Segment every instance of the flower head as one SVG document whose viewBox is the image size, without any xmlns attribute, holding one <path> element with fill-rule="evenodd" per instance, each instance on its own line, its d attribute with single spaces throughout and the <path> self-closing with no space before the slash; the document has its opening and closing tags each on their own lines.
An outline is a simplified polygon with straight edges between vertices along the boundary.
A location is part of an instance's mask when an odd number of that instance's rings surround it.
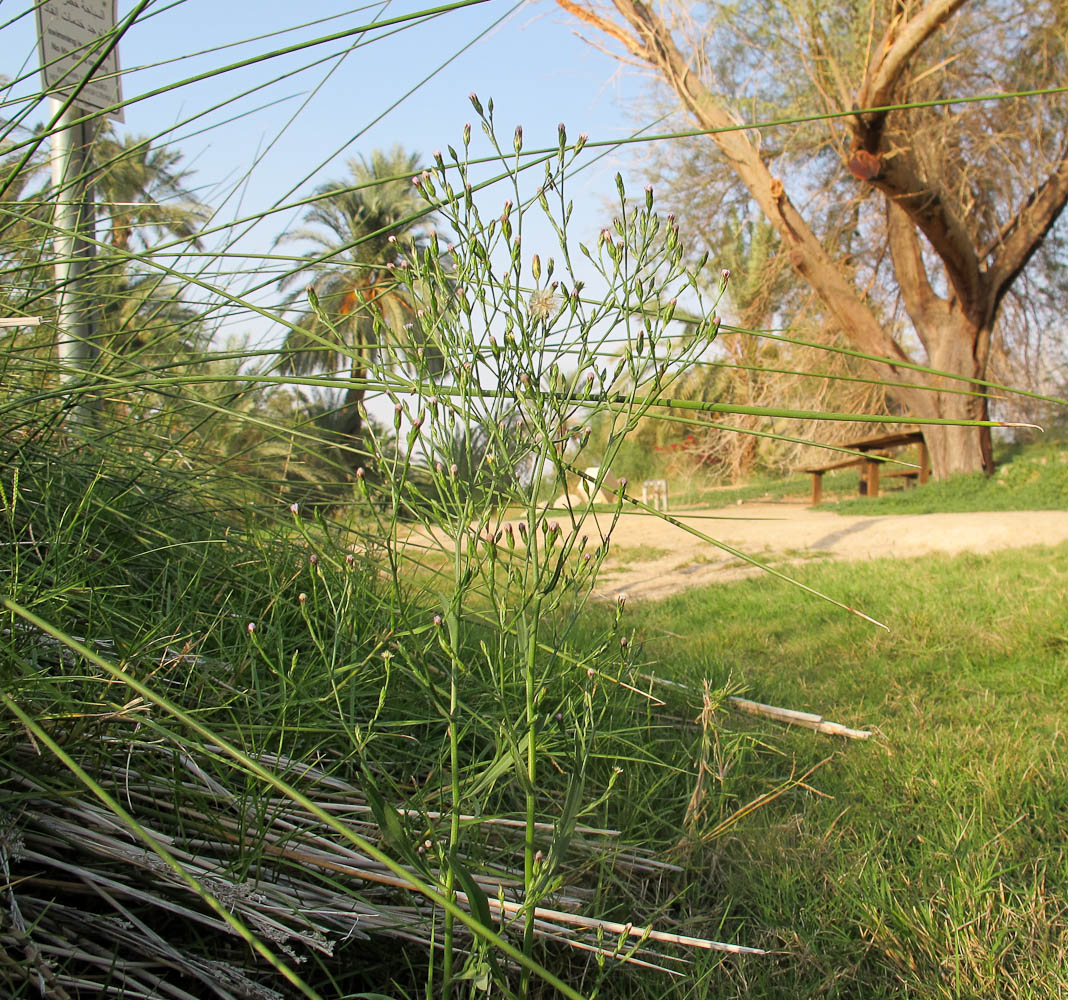
<svg viewBox="0 0 1068 1000">
<path fill-rule="evenodd" d="M 531 293 L 528 306 L 531 316 L 540 320 L 548 320 L 556 311 L 558 307 L 558 302 L 557 298 L 550 289 L 536 289 Z"/>
</svg>

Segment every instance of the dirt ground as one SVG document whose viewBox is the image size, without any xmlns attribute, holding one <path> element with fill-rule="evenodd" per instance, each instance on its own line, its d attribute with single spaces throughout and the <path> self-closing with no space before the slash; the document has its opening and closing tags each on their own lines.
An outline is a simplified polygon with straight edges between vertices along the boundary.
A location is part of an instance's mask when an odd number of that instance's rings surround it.
<svg viewBox="0 0 1068 1000">
<path fill-rule="evenodd" d="M 990 552 L 1005 548 L 1056 544 L 1068 540 L 1068 512 L 1057 511 L 868 516 L 846 516 L 812 509 L 803 503 L 758 503 L 705 512 L 691 511 L 676 515 L 680 521 L 729 546 L 785 571 L 789 565 L 818 559 L 853 560 L 887 557 L 906 558 L 935 553 Z M 656 517 L 640 514 L 623 514 L 613 534 L 611 550 L 599 576 L 597 593 L 609 598 L 623 592 L 633 598 L 656 599 L 688 587 L 736 579 L 761 572 L 722 549 Z M 611 517 L 601 514 L 598 520 L 607 528 Z"/>
</svg>

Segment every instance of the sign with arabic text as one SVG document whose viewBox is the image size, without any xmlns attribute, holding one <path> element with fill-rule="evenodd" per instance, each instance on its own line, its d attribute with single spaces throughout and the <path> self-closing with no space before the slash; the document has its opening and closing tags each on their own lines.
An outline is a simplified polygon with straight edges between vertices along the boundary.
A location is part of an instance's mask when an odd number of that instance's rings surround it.
<svg viewBox="0 0 1068 1000">
<path fill-rule="evenodd" d="M 116 24 L 116 0 L 42 0 L 36 7 L 39 58 L 44 92 L 65 99 L 81 83 L 100 57 Z M 76 95 L 75 105 L 97 111 L 105 111 L 112 118 L 123 121 L 122 100 L 117 45 L 114 45 L 93 76 Z"/>
</svg>

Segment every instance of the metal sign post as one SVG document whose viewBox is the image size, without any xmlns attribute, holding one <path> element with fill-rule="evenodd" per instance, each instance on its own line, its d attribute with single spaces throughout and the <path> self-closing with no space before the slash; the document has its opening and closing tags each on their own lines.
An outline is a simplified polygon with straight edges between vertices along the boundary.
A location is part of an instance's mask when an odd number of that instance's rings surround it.
<svg viewBox="0 0 1068 1000">
<path fill-rule="evenodd" d="M 94 255 L 95 213 L 89 179 L 90 151 L 96 121 L 78 121 L 94 111 L 123 120 L 117 46 L 113 47 L 98 67 L 99 53 L 116 24 L 116 0 L 45 0 L 36 6 L 39 59 L 45 92 L 54 95 L 49 99 L 52 113 L 51 154 L 52 184 L 56 195 L 54 248 L 57 313 L 57 350 L 62 384 L 82 382 L 94 354 L 92 312 L 82 279 Z M 72 411 L 75 419 L 84 419 L 88 409 L 77 400 Z M 76 98 L 63 111 L 63 106 L 76 90 Z"/>
<path fill-rule="evenodd" d="M 82 277 L 94 255 L 95 214 L 88 179 L 88 162 L 91 137 L 88 133 L 92 123 L 70 124 L 80 112 L 72 105 L 60 117 L 51 136 L 51 165 L 53 189 L 56 193 L 53 248 L 57 311 L 57 347 L 61 383 L 81 381 L 94 354 L 91 307 L 82 287 Z M 56 98 L 50 98 L 54 118 L 63 103 Z M 76 405 L 74 412 L 76 417 L 83 411 Z"/>
</svg>

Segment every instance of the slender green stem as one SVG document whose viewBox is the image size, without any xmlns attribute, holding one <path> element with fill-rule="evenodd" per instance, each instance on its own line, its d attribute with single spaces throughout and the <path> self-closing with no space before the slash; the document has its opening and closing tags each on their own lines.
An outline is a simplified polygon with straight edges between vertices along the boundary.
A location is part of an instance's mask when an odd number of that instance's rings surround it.
<svg viewBox="0 0 1068 1000">
<path fill-rule="evenodd" d="M 532 956 L 534 937 L 534 910 L 536 901 L 533 895 L 535 850 L 534 839 L 536 816 L 536 789 L 537 767 L 535 701 L 535 688 L 534 677 L 538 644 L 538 626 L 543 598 L 539 592 L 533 599 L 531 610 L 531 626 L 528 630 L 525 658 L 526 753 L 527 775 L 525 798 L 524 885 L 524 919 L 523 954 L 528 958 Z M 524 968 L 521 985 L 521 996 L 529 995 L 530 974 Z"/>
<path fill-rule="evenodd" d="M 448 731 L 450 762 L 451 808 L 445 887 L 445 894 L 450 901 L 455 902 L 455 871 L 460 833 L 461 804 L 458 719 L 458 662 L 454 651 L 450 648 L 450 694 Z M 443 929 L 444 945 L 442 988 L 442 996 L 447 999 L 452 991 L 454 936 L 454 916 L 446 910 Z M 456 549 L 458 565 L 459 559 L 459 545 Z"/>
</svg>

